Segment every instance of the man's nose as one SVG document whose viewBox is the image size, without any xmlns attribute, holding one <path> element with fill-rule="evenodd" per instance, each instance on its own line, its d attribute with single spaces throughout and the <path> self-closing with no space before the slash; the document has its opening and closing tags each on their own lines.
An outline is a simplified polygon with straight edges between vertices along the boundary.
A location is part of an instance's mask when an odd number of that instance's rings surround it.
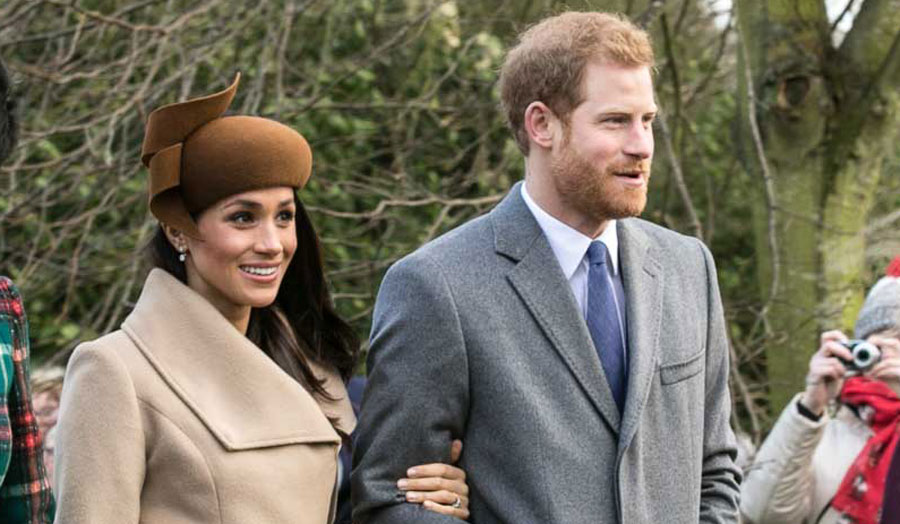
<svg viewBox="0 0 900 524">
<path fill-rule="evenodd" d="M 624 150 L 626 154 L 643 160 L 651 158 L 654 150 L 654 141 L 652 127 L 641 122 L 634 125 L 630 128 Z"/>
</svg>

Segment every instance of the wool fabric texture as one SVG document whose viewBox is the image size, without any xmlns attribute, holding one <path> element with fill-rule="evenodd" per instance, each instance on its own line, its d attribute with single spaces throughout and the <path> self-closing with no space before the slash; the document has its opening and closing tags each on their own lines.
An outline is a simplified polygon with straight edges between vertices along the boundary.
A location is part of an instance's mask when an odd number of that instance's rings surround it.
<svg viewBox="0 0 900 524">
<path fill-rule="evenodd" d="M 192 216 L 224 198 L 238 193 L 271 187 L 286 186 L 301 189 L 306 183 L 311 173 L 312 157 L 310 148 L 304 137 L 290 127 L 266 118 L 250 116 L 223 116 L 234 98 L 240 79 L 239 73 L 231 85 L 221 92 L 180 103 L 167 105 L 153 111 L 148 118 L 142 150 L 142 162 L 150 171 L 149 203 L 151 212 L 159 221 L 179 229 L 195 239 L 201 237 Z"/>
<path fill-rule="evenodd" d="M 879 280 L 871 289 L 860 311 L 855 328 L 855 338 L 864 339 L 870 335 L 889 329 L 900 329 L 900 257 L 898 257 L 888 266 L 887 275 Z"/>
</svg>

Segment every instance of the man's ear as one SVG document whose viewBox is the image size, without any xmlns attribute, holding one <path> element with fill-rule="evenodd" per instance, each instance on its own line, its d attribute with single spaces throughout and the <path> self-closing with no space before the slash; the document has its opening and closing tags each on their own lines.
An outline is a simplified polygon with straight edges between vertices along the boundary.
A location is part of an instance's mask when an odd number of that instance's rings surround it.
<svg viewBox="0 0 900 524">
<path fill-rule="evenodd" d="M 548 149 L 552 147 L 554 136 L 560 129 L 560 121 L 548 106 L 539 101 L 534 101 L 526 108 L 524 118 L 524 126 L 530 140 L 539 146 Z"/>
</svg>

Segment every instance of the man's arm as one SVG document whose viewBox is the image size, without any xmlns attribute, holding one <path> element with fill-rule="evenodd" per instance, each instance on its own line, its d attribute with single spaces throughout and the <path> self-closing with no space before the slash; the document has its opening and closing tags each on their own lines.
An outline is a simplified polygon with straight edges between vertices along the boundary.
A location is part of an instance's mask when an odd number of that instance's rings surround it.
<svg viewBox="0 0 900 524">
<path fill-rule="evenodd" d="M 700 243 L 706 267 L 708 283 L 708 324 L 706 361 L 706 384 L 700 521 L 713 523 L 738 521 L 739 488 L 741 480 L 741 473 L 735 462 L 737 454 L 736 442 L 730 424 L 731 400 L 728 386 L 729 366 L 729 351 L 723 310 L 713 258 L 708 249 Z"/>
<path fill-rule="evenodd" d="M 410 466 L 435 462 L 448 462 L 451 440 L 462 437 L 468 408 L 468 362 L 459 318 L 451 291 L 439 267 L 420 253 L 402 260 L 392 267 L 385 276 L 375 306 L 371 343 L 367 362 L 368 380 L 357 430 L 354 453 L 354 469 L 351 477 L 354 523 L 452 523 L 460 520 L 425 510 L 421 505 L 406 503 L 396 484 Z"/>
</svg>

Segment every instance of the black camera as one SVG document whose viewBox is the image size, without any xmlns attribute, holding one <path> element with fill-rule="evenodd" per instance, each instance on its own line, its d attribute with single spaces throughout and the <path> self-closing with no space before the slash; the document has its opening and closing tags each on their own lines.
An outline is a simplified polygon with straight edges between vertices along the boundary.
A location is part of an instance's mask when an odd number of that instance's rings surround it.
<svg viewBox="0 0 900 524">
<path fill-rule="evenodd" d="M 881 360 L 882 355 L 880 349 L 876 346 L 864 340 L 850 340 L 842 343 L 843 346 L 850 350 L 852 356 L 851 360 L 841 359 L 848 372 L 853 372 L 862 373 L 870 369 Z"/>
</svg>

